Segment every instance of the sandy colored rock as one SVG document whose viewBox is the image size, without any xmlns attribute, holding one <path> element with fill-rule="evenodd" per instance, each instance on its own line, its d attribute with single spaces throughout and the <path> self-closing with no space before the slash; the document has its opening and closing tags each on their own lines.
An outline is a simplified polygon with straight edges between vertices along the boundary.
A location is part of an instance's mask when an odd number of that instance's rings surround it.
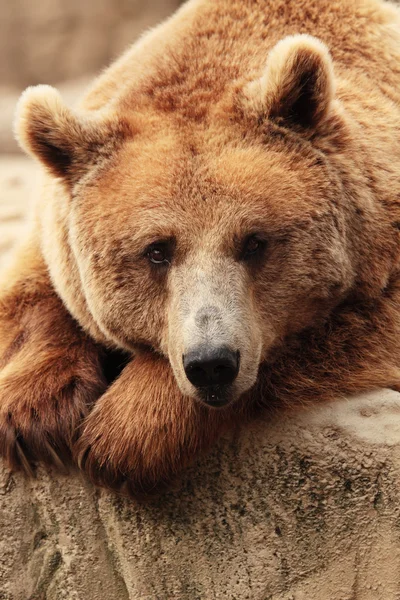
<svg viewBox="0 0 400 600">
<path fill-rule="evenodd" d="M 35 164 L 31 161 L 22 157 L 2 157 L 0 160 L 0 269 L 5 259 L 8 251 L 23 232 L 25 219 L 29 204 L 29 199 L 31 195 L 37 175 L 37 170 Z"/>
<path fill-rule="evenodd" d="M 218 448 L 192 468 L 170 492 L 142 505 L 93 488 L 77 474 L 62 476 L 39 470 L 37 481 L 30 481 L 2 470 L 0 477 L 0 581 L 0 598 L 8 600 L 44 599 L 131 600 L 207 599 L 292 600 L 396 600 L 400 594 L 400 544 L 399 539 L 400 395 L 384 389 L 369 395 L 336 403 L 272 422 L 258 423 L 221 441 Z"/>
</svg>

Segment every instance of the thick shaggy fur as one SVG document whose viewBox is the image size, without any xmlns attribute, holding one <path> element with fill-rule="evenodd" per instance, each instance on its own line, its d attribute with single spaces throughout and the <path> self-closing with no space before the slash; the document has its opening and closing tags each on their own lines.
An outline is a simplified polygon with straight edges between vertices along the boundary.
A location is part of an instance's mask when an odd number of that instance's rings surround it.
<svg viewBox="0 0 400 600">
<path fill-rule="evenodd" d="M 26 472 L 32 473 L 32 461 L 39 460 L 62 467 L 70 460 L 79 425 L 97 398 L 104 392 L 106 385 L 101 362 L 103 351 L 83 333 L 65 309 L 60 299 L 53 290 L 43 260 L 38 259 L 40 255 L 30 247 L 22 250 L 12 269 L 6 273 L 0 305 L 0 323 L 2 334 L 0 346 L 0 453 L 13 468 L 23 467 Z"/>
<path fill-rule="evenodd" d="M 152 31 L 99 77 L 76 112 L 65 107 L 56 91 L 46 86 L 26 90 L 19 104 L 15 130 L 23 148 L 41 162 L 47 174 L 37 202 L 32 236 L 5 277 L 1 299 L 0 451 L 12 464 L 29 470 L 36 459 L 57 462 L 71 450 L 83 469 L 98 483 L 132 492 L 152 489 L 165 482 L 214 441 L 225 427 L 240 423 L 268 407 L 289 407 L 381 386 L 400 387 L 400 174 L 400 69 L 400 13 L 394 6 L 380 0 L 190 0 L 173 18 Z M 204 406 L 183 372 L 182 355 L 203 340 L 225 344 L 241 351 L 240 371 L 231 391 L 233 402 L 219 411 Z M 132 357 L 118 378 L 108 386 L 103 373 L 106 349 L 120 349 Z M 162 241 L 170 254 L 163 268 L 149 263 L 148 247 Z M 256 236 L 263 251 L 247 260 L 243 249 L 249 236 Z"/>
</svg>

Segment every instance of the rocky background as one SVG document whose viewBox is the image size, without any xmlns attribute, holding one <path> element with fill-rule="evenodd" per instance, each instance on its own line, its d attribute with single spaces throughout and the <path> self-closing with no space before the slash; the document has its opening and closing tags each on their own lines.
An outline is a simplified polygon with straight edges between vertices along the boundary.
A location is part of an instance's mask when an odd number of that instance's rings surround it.
<svg viewBox="0 0 400 600">
<path fill-rule="evenodd" d="M 0 153 L 10 152 L 14 153 L 19 151 L 12 137 L 11 126 L 15 104 L 20 93 L 25 87 L 42 83 L 55 85 L 60 88 L 67 100 L 73 100 L 98 71 L 110 63 L 145 30 L 161 21 L 175 10 L 182 0 L 35 0 L 0 0 Z"/>
</svg>

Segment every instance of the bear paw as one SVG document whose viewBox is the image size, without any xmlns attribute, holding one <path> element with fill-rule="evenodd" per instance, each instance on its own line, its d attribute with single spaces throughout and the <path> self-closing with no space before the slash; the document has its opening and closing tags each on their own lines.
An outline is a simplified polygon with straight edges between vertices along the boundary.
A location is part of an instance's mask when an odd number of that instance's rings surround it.
<svg viewBox="0 0 400 600">
<path fill-rule="evenodd" d="M 81 435 L 75 447 L 75 454 L 78 464 L 95 484 L 136 497 L 159 491 L 189 464 L 199 452 L 207 447 L 216 438 L 225 422 L 224 415 L 211 410 L 180 393 L 168 361 L 152 355 L 141 355 L 136 357 L 125 367 L 120 376 L 97 402 L 93 410 L 83 422 Z"/>
<path fill-rule="evenodd" d="M 23 373 L 19 376 L 9 376 L 5 373 L 0 374 L 0 455 L 13 470 L 23 469 L 29 475 L 33 474 L 33 464 L 38 461 L 64 469 L 71 456 L 71 451 L 79 424 L 88 412 L 89 408 L 101 393 L 102 387 L 88 372 L 87 366 L 82 370 L 80 366 L 61 363 L 62 374 L 58 368 L 32 374 Z"/>
<path fill-rule="evenodd" d="M 32 476 L 34 464 L 39 461 L 65 469 L 65 463 L 71 458 L 71 451 L 79 425 L 96 399 L 101 395 L 106 386 L 102 372 L 99 350 L 93 342 L 87 338 L 65 311 L 60 309 L 59 303 L 46 301 L 32 307 L 15 328 L 11 341 L 6 347 L 0 348 L 0 455 L 13 470 L 21 469 Z"/>
</svg>

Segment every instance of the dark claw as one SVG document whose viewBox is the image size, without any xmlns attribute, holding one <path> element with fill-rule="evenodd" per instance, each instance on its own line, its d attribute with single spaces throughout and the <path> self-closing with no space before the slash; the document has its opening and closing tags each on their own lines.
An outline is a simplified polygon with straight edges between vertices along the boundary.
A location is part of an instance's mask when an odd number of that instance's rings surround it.
<svg viewBox="0 0 400 600">
<path fill-rule="evenodd" d="M 23 470 L 25 474 L 31 477 L 35 477 L 35 473 L 31 466 L 31 465 L 22 448 L 20 443 L 16 437 L 15 442 L 15 447 L 17 456 L 22 469 Z"/>
<path fill-rule="evenodd" d="M 44 440 L 44 444 L 46 447 L 48 454 L 49 454 L 54 465 L 58 470 L 59 471 L 64 474 L 68 474 L 69 470 L 67 466 L 63 461 L 61 458 L 47 440 Z"/>
</svg>

